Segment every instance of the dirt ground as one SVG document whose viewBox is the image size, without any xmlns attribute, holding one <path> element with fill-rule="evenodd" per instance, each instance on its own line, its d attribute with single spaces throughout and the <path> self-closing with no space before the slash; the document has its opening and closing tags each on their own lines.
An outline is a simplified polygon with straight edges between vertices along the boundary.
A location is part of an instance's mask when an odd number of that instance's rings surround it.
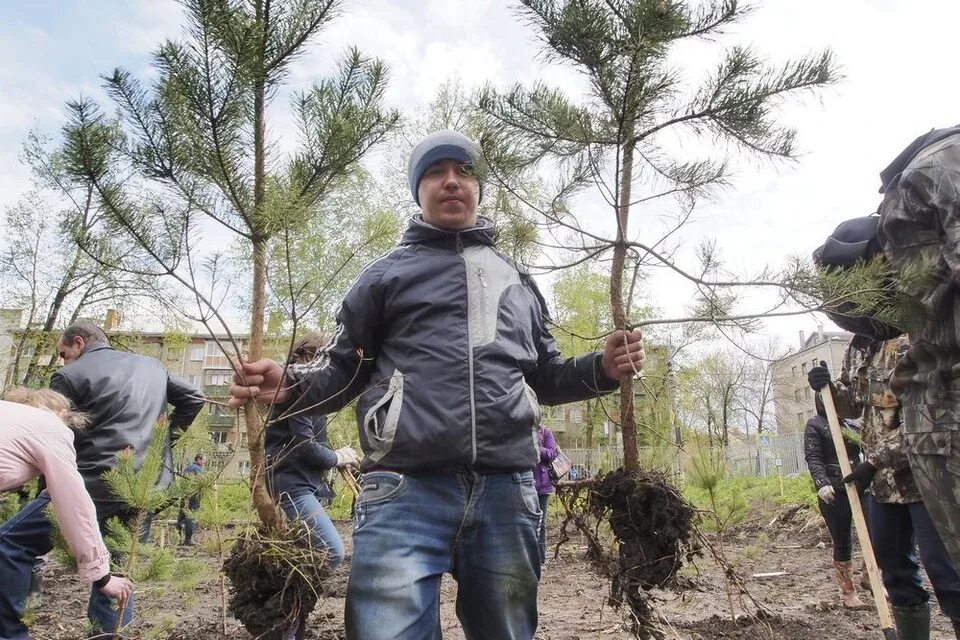
<svg viewBox="0 0 960 640">
<path fill-rule="evenodd" d="M 882 638 L 874 611 L 848 611 L 840 609 L 831 564 L 829 541 L 818 516 L 801 511 L 783 522 L 771 523 L 765 518 L 729 534 L 724 546 L 752 596 L 771 612 L 762 622 L 732 622 L 722 573 L 712 561 L 703 559 L 683 570 L 681 579 L 686 587 L 682 593 L 658 592 L 656 608 L 664 620 L 665 637 L 677 640 L 737 639 L 802 640 L 848 640 Z M 606 604 L 607 583 L 589 570 L 583 558 L 585 549 L 572 540 L 562 547 L 558 558 L 551 558 L 543 573 L 539 594 L 540 620 L 537 640 L 618 640 L 632 637 L 619 614 Z M 178 549 L 177 553 L 198 558 L 210 567 L 192 589 L 141 586 L 137 591 L 136 629 L 131 639 L 205 640 L 223 638 L 250 640 L 250 636 L 228 617 L 226 636 L 220 630 L 220 595 L 216 560 L 198 548 Z M 87 594 L 72 574 L 53 564 L 47 570 L 44 597 L 31 632 L 34 640 L 71 640 L 89 637 L 82 624 Z M 345 565 L 329 584 L 329 594 L 311 616 L 307 638 L 314 640 L 335 640 L 341 638 L 347 570 Z M 441 598 L 441 616 L 445 639 L 465 639 L 454 612 L 457 585 L 447 576 Z M 954 636 L 946 618 L 935 607 L 932 640 L 953 640 Z M 338 523 L 350 553 L 349 523 Z M 738 613 L 755 612 L 757 607 L 736 605 Z M 551 522 L 550 539 L 555 539 L 559 522 Z M 780 572 L 784 575 L 754 577 L 759 574 Z M 861 594 L 865 601 L 873 603 L 868 594 Z"/>
</svg>

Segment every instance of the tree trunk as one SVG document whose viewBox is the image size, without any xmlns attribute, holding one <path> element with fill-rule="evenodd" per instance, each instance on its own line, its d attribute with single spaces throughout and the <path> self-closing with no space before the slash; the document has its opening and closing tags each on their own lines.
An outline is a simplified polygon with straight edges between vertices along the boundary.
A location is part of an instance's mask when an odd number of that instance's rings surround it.
<svg viewBox="0 0 960 640">
<path fill-rule="evenodd" d="M 265 163 L 265 79 L 263 73 L 268 17 L 263 3 L 258 3 L 256 8 L 257 20 L 262 29 L 262 41 L 259 47 L 259 74 L 254 85 L 254 204 L 252 215 L 253 290 L 252 295 L 252 311 L 248 357 L 251 362 L 262 358 L 266 299 L 266 252 L 267 236 L 264 230 L 264 213 L 266 172 Z M 245 414 L 250 462 L 250 482 L 253 505 L 262 523 L 269 529 L 274 528 L 279 520 L 275 504 L 266 489 L 265 480 L 264 425 L 255 401 L 251 399 L 245 407 Z"/>
<path fill-rule="evenodd" d="M 67 296 L 71 293 L 71 287 L 82 257 L 82 252 L 79 241 L 73 258 L 62 278 L 47 314 L 37 347 L 31 357 L 24 380 L 25 385 L 30 386 L 35 374 L 41 345 L 44 345 L 53 330 L 58 319 Z M 93 185 L 88 185 L 83 214 L 82 236 L 86 236 L 88 231 L 87 224 L 93 201 Z M 55 352 L 48 362 L 47 366 L 52 367 L 60 356 Z M 83 307 L 82 303 L 77 305 L 71 320 L 77 316 Z"/>
<path fill-rule="evenodd" d="M 41 349 L 45 345 L 51 334 L 59 317 L 64 302 L 69 292 L 70 285 L 78 268 L 80 259 L 80 252 L 78 248 L 73 260 L 61 280 L 45 319 L 44 324 L 39 334 L 36 348 L 30 358 L 24 380 L 25 386 L 30 386 L 35 376 Z M 55 353 L 51 358 L 49 365 L 55 364 L 57 356 Z"/>
<path fill-rule="evenodd" d="M 628 324 L 623 297 L 623 279 L 627 248 L 626 244 L 631 194 L 634 144 L 632 140 L 632 126 L 626 136 L 628 141 L 623 150 L 623 159 L 620 175 L 617 214 L 618 225 L 617 240 L 614 250 L 611 270 L 610 289 L 612 318 L 616 329 L 628 329 Z M 628 472 L 640 471 L 634 398 L 633 374 L 627 374 L 620 379 L 620 419 L 624 450 L 624 469 Z"/>
</svg>

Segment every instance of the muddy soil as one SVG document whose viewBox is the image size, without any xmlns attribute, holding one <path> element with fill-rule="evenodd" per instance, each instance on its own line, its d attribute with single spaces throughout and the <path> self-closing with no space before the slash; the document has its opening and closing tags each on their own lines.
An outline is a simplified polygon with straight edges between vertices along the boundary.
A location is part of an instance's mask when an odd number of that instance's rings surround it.
<svg viewBox="0 0 960 640">
<path fill-rule="evenodd" d="M 849 640 L 882 638 L 874 611 L 846 611 L 839 607 L 837 591 L 832 572 L 829 540 L 818 515 L 801 511 L 771 525 L 769 515 L 729 534 L 724 546 L 731 561 L 737 568 L 753 597 L 771 613 L 760 620 L 742 615 L 757 610 L 748 600 L 746 608 L 735 602 L 737 618 L 732 620 L 722 573 L 712 561 L 702 559 L 681 571 L 684 593 L 655 592 L 654 607 L 664 621 L 665 636 L 674 640 Z M 536 640 L 625 640 L 632 637 L 617 612 L 607 605 L 608 584 L 589 570 L 584 559 L 585 548 L 574 541 L 568 542 L 544 569 L 539 593 L 540 625 Z M 219 581 L 216 558 L 196 547 L 177 550 L 178 555 L 193 557 L 205 563 L 208 569 L 196 585 L 138 586 L 135 630 L 127 637 L 146 640 L 251 640 L 235 620 L 228 618 L 226 635 L 221 630 Z M 31 630 L 33 640 L 71 640 L 89 637 L 83 624 L 88 592 L 63 568 L 53 564 L 47 568 L 43 600 Z M 328 591 L 309 620 L 308 640 L 338 640 L 343 638 L 343 609 L 349 560 L 328 585 Z M 441 597 L 441 619 L 445 639 L 465 639 L 454 612 L 457 585 L 446 576 Z M 946 618 L 934 607 L 933 640 L 953 640 L 954 636 Z M 350 546 L 349 523 L 338 523 L 349 553 Z M 868 593 L 860 595 L 866 602 L 873 603 Z M 552 539 L 558 523 L 552 521 Z M 763 577 L 754 574 L 780 574 Z"/>
</svg>

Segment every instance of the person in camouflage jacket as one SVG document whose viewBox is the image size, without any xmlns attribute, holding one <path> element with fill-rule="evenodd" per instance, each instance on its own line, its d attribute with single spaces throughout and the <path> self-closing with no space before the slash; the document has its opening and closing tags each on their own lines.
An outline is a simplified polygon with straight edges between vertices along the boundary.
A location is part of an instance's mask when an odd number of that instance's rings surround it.
<svg viewBox="0 0 960 640">
<path fill-rule="evenodd" d="M 909 463 L 901 421 L 901 406 L 889 385 L 893 371 L 910 346 L 908 336 L 902 336 L 884 341 L 857 334 L 846 352 L 839 379 L 833 383 L 837 409 L 841 417 L 851 419 L 861 418 L 861 444 L 865 459 L 845 480 L 856 482 L 861 494 L 869 487 L 866 505 L 870 534 L 902 638 L 929 638 L 930 616 L 929 595 L 924 587 L 914 548 L 916 542 L 923 563 L 943 611 L 953 622 L 955 629 L 960 629 L 960 578 L 942 540 L 925 507 Z M 811 387 L 823 388 L 831 376 L 824 367 L 816 367 L 809 372 Z"/>
<path fill-rule="evenodd" d="M 914 476 L 932 518 L 955 562 L 960 564 L 960 298 L 957 287 L 960 280 L 960 127 L 930 131 L 916 139 L 881 173 L 883 200 L 880 207 L 879 238 L 883 252 L 895 271 L 904 323 L 912 344 L 891 377 L 891 388 L 903 404 L 904 438 Z"/>
</svg>

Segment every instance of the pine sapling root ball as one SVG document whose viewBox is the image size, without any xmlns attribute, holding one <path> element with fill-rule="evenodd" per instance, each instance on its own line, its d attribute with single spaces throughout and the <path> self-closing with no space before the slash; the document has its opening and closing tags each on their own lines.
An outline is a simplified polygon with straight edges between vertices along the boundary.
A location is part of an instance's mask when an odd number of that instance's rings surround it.
<svg viewBox="0 0 960 640">
<path fill-rule="evenodd" d="M 250 530 L 238 539 L 224 565 L 224 570 L 231 583 L 228 607 L 230 612 L 252 636 L 263 640 L 281 640 L 286 637 L 289 629 L 311 613 L 323 591 L 323 583 L 330 576 L 325 550 L 312 547 L 309 531 L 303 522 L 295 521 L 269 534 L 260 529 Z"/>
<path fill-rule="evenodd" d="M 611 595 L 616 602 L 628 605 L 636 620 L 638 634 L 652 628 L 652 610 L 649 603 L 648 591 L 652 588 L 673 586 L 677 573 L 685 561 L 691 561 L 698 552 L 694 540 L 696 511 L 661 473 L 646 471 L 629 473 L 619 469 L 600 478 L 590 494 L 589 510 L 598 521 L 608 521 L 619 548 L 619 574 L 613 576 Z"/>
</svg>

